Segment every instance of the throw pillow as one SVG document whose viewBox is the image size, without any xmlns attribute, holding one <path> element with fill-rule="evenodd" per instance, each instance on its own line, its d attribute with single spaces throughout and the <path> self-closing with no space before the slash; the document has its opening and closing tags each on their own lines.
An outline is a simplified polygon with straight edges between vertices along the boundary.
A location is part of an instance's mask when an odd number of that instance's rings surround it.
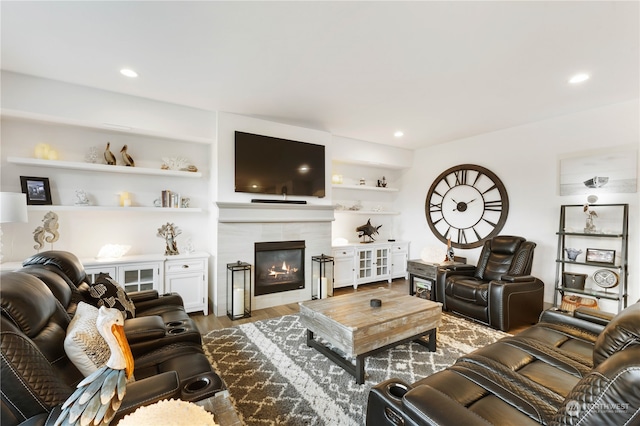
<svg viewBox="0 0 640 426">
<path fill-rule="evenodd" d="M 105 340 L 99 333 L 96 326 L 96 322 L 99 309 L 84 302 L 79 302 L 76 312 L 69 324 L 64 342 L 64 348 L 68 357 L 78 369 L 85 377 L 91 374 L 106 363 L 110 355 L 110 350 Z"/>
<path fill-rule="evenodd" d="M 122 312 L 126 319 L 135 318 L 135 305 L 126 293 L 123 287 L 110 277 L 108 274 L 100 273 L 96 278 L 94 283 L 90 285 L 88 293 L 91 300 L 95 301 L 94 306 L 100 307 L 105 306 L 109 308 L 116 308 Z"/>
</svg>

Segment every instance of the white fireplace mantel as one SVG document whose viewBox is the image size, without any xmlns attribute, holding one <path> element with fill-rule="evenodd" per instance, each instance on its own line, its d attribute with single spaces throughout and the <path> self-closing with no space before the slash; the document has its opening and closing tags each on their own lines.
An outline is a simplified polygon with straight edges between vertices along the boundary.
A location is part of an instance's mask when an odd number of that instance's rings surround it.
<svg viewBox="0 0 640 426">
<path fill-rule="evenodd" d="M 216 202 L 219 211 L 218 218 L 218 223 L 266 223 L 289 222 L 330 222 L 335 220 L 334 215 L 334 205 L 297 204 L 275 203 L 245 203 L 223 202 Z"/>
</svg>

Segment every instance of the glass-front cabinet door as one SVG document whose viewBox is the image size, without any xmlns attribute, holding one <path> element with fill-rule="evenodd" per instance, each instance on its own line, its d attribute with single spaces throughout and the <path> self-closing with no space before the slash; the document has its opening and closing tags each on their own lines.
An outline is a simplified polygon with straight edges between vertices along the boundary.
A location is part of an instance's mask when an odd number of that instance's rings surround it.
<svg viewBox="0 0 640 426">
<path fill-rule="evenodd" d="M 373 252 L 370 248 L 365 250 L 358 250 L 358 280 L 365 280 L 372 277 L 373 271 L 373 258 Z"/>
<path fill-rule="evenodd" d="M 125 291 L 129 292 L 155 289 L 161 291 L 158 287 L 157 282 L 158 284 L 159 265 L 155 263 L 151 263 L 147 264 L 125 265 L 120 267 L 120 283 L 124 286 Z"/>
<path fill-rule="evenodd" d="M 389 248 L 379 248 L 375 250 L 376 256 L 375 262 L 376 268 L 376 276 L 381 276 L 379 277 L 385 276 L 389 274 Z"/>
</svg>

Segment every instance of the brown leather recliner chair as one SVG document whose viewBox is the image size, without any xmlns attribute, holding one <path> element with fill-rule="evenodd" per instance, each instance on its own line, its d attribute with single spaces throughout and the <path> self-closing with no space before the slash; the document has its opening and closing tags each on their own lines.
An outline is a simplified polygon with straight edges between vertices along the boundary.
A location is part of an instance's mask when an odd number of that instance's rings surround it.
<svg viewBox="0 0 640 426">
<path fill-rule="evenodd" d="M 534 251 L 536 244 L 518 236 L 497 236 L 484 243 L 477 265 L 454 265 L 441 267 L 437 282 L 436 299 L 443 303 L 443 309 L 458 313 L 504 331 L 519 325 L 536 323 L 543 308 L 544 285 L 542 281 L 530 275 Z"/>
</svg>

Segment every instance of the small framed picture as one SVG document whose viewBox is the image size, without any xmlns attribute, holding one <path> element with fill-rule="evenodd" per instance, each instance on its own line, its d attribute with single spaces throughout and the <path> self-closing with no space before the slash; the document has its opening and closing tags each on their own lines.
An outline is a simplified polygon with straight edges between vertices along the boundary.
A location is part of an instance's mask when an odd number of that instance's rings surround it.
<svg viewBox="0 0 640 426">
<path fill-rule="evenodd" d="M 615 264 L 615 250 L 607 250 L 603 249 L 587 248 L 586 251 L 586 262 L 595 262 L 600 263 Z"/>
<path fill-rule="evenodd" d="M 27 205 L 52 205 L 49 178 L 20 176 L 22 191 L 27 197 Z"/>
</svg>

